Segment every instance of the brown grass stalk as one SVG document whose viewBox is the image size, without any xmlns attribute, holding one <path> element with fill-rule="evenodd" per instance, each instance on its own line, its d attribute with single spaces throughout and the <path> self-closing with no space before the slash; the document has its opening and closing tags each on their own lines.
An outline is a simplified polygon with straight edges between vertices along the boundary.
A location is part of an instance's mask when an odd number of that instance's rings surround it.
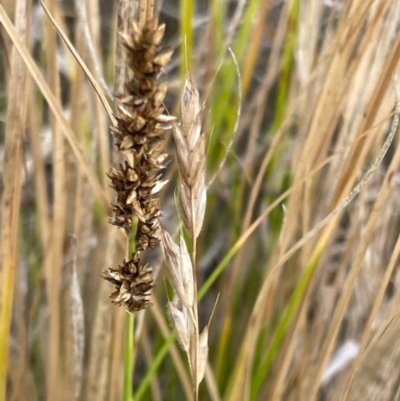
<svg viewBox="0 0 400 401">
<path fill-rule="evenodd" d="M 48 248 L 50 257 L 46 258 L 47 262 L 45 268 L 44 274 L 46 275 L 47 293 L 49 308 L 49 341 L 48 368 L 47 375 L 48 379 L 46 396 L 49 401 L 55 398 L 61 385 L 60 370 L 60 361 L 59 356 L 61 329 L 60 313 L 61 301 L 60 297 L 61 279 L 61 271 L 63 260 L 63 247 L 66 212 L 66 196 L 65 145 L 58 119 L 52 114 L 50 121 L 53 144 L 53 158 L 54 174 L 56 178 L 53 192 L 54 200 L 54 210 L 51 227 L 51 241 Z M 57 50 L 56 33 L 53 29 L 51 23 L 48 19 L 45 23 L 45 47 L 47 59 L 47 70 L 49 78 L 49 88 L 54 97 L 55 102 L 61 109 L 61 91 L 58 70 L 59 69 L 56 57 Z M 50 12 L 54 11 L 55 4 L 49 4 Z"/>
<path fill-rule="evenodd" d="M 400 110 L 393 110 L 392 75 L 400 58 L 398 27 L 400 2 L 392 0 L 343 1 L 337 0 L 194 2 L 193 13 L 186 13 L 172 1 L 134 0 L 72 2 L 3 0 L 0 7 L 0 173 L 1 216 L 0 221 L 0 401 L 82 400 L 117 401 L 130 399 L 239 401 L 394 400 L 398 386 L 400 274 L 398 270 L 400 209 L 399 137 L 394 132 Z M 185 48 L 193 57 L 193 76 L 179 76 L 185 63 Z M 162 262 L 164 256 L 169 283 L 165 292 Z M 193 40 L 186 41 L 178 27 L 182 25 Z M 123 308 L 113 307 L 108 296 L 116 286 L 113 300 Z M 214 308 L 217 316 L 210 328 L 209 318 Z M 128 315 L 151 303 L 153 308 Z M 165 255 L 157 251 L 161 236 Z M 101 278 L 104 270 L 112 286 Z M 69 241 L 70 234 L 76 239 L 76 248 Z M 107 224 L 107 216 L 119 228 Z"/>
<path fill-rule="evenodd" d="M 105 210 L 109 209 L 107 198 L 92 168 L 84 156 L 84 153 L 81 146 L 78 142 L 71 128 L 53 94 L 26 48 L 20 40 L 19 40 L 14 28 L 2 8 L 0 8 L 0 21 L 5 27 L 8 33 L 24 61 L 35 82 L 38 86 L 48 103 L 50 108 L 55 115 L 64 135 L 68 142 L 81 170 L 88 178 L 89 182 L 102 205 Z"/>
<path fill-rule="evenodd" d="M 8 352 L 9 346 L 15 273 L 18 262 L 17 243 L 21 194 L 22 143 L 23 139 L 23 133 L 25 128 L 28 99 L 25 89 L 26 69 L 20 56 L 14 46 L 11 55 L 10 68 L 12 72 L 8 89 L 10 95 L 7 110 L 5 140 L 5 152 L 6 156 L 3 169 L 4 187 L 1 203 L 1 243 L 0 266 L 0 308 L 1 312 L 0 329 L 0 400 L 6 400 L 6 390 L 7 376 L 6 367 L 8 363 Z M 23 0 L 18 0 L 15 5 L 16 35 L 26 41 L 27 18 L 26 20 L 27 2 Z M 0 5 L 0 12 L 5 13 Z"/>
</svg>

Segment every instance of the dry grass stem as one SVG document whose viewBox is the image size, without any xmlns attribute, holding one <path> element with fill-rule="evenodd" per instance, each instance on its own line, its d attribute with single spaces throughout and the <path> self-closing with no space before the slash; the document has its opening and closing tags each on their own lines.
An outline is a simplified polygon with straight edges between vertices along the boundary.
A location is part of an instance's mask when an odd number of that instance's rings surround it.
<svg viewBox="0 0 400 401">
<path fill-rule="evenodd" d="M 42 7 L 59 34 L 77 61 L 80 66 L 83 70 L 93 86 L 102 103 L 104 108 L 108 114 L 110 120 L 114 123 L 116 122 L 109 105 L 107 100 L 103 94 L 103 92 L 96 81 L 88 68 L 79 55 L 76 51 L 74 47 L 66 35 L 59 26 L 53 17 L 50 11 L 46 5 L 43 0 L 41 0 Z M 99 80 L 103 83 L 101 80 L 101 75 Z"/>
<path fill-rule="evenodd" d="M 345 401 L 356 401 L 362 399 L 374 401 L 390 401 L 396 399 L 399 385 L 398 381 L 399 379 L 398 374 L 393 374 L 397 369 L 400 363 L 400 344 L 398 335 L 400 328 L 400 323 L 399 312 L 388 320 L 387 324 L 383 325 L 384 329 L 374 340 L 363 355 L 362 362 L 360 369 L 355 376 L 348 395 Z"/>
<path fill-rule="evenodd" d="M 76 0 L 74 2 L 75 7 L 80 23 L 80 27 L 85 38 L 84 42 L 90 56 L 97 78 L 108 97 L 112 99 L 112 94 L 104 78 L 101 67 L 98 55 L 95 48 L 93 41 L 92 35 L 89 28 L 89 24 L 85 2 L 83 2 Z"/>
<path fill-rule="evenodd" d="M 72 392 L 74 401 L 78 400 L 80 395 L 83 376 L 84 346 L 85 329 L 84 324 L 83 304 L 80 289 L 77 272 L 76 258 L 77 256 L 77 239 L 72 237 L 70 239 L 70 256 L 72 260 L 70 264 L 71 266 L 71 280 L 69 288 L 70 304 L 71 339 L 73 350 L 73 369 L 75 370 L 73 388 Z"/>
<path fill-rule="evenodd" d="M 7 110 L 4 148 L 5 156 L 3 171 L 3 190 L 1 202 L 1 241 L 0 266 L 0 309 L 1 313 L 0 328 L 0 399 L 5 400 L 7 382 L 6 369 L 8 362 L 8 352 L 10 341 L 10 332 L 12 317 L 12 310 L 15 274 L 18 262 L 17 245 L 19 218 L 19 210 L 21 198 L 21 178 L 23 133 L 25 129 L 28 98 L 24 90 L 26 77 L 26 68 L 17 49 L 13 47 L 11 55 L 10 67 L 13 72 L 8 88 L 10 95 Z M 25 42 L 28 22 L 26 18 L 27 1 L 19 0 L 15 3 L 16 19 L 15 34 Z M 5 17 L 5 13 L 0 5 L 1 14 Z"/>
<path fill-rule="evenodd" d="M 279 3 L 266 0 L 199 1 L 137 0 L 98 1 L 2 0 L 0 7 L 0 197 L 0 401 L 118 401 L 169 400 L 256 401 L 314 401 L 399 400 L 400 208 L 399 91 L 395 83 L 395 108 L 391 83 L 400 61 L 399 0 L 291 0 Z M 154 285 L 165 276 L 168 285 Z"/>
</svg>

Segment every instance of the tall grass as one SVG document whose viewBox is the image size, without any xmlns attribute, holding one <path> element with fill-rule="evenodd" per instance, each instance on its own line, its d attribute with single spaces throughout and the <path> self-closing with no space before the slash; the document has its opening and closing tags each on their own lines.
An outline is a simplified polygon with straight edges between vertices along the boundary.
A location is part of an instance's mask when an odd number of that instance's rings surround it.
<svg viewBox="0 0 400 401">
<path fill-rule="evenodd" d="M 195 242 L 199 332 L 207 325 L 218 297 L 208 336 L 208 361 L 197 399 L 217 401 L 270 400 L 316 401 L 399 400 L 400 329 L 399 220 L 400 201 L 399 150 L 397 130 L 400 83 L 393 76 L 400 60 L 399 1 L 390 0 L 340 1 L 302 0 L 278 1 L 256 0 L 172 2 L 156 2 L 155 12 L 166 25 L 164 44 L 175 52 L 161 79 L 170 83 L 165 104 L 171 115 L 176 115 L 186 72 L 190 72 L 203 104 L 201 129 L 205 136 L 207 207 L 201 232 Z M 0 238 L 0 401 L 41 400 L 193 400 L 192 374 L 165 310 L 173 295 L 160 250 L 147 257 L 156 277 L 151 307 L 136 314 L 134 327 L 125 310 L 110 304 L 110 285 L 100 278 L 101 270 L 116 266 L 127 256 L 126 234 L 107 223 L 113 197 L 106 174 L 119 163 L 110 130 L 126 77 L 126 57 L 116 31 L 128 31 L 130 18 L 139 18 L 139 1 L 34 2 L 30 0 L 3 0 L 0 6 L 1 40 L 0 154 L 2 162 Z M 170 183 L 162 190 L 162 226 L 173 235 L 180 232 L 190 246 L 191 233 L 184 230 L 179 212 L 179 168 L 173 155 L 165 173 Z M 166 148 L 172 156 L 175 150 L 171 138 Z"/>
</svg>

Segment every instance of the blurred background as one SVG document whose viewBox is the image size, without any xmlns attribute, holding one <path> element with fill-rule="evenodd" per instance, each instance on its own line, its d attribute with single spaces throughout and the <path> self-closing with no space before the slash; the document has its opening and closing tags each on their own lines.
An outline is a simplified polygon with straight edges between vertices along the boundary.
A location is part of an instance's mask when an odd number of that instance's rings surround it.
<svg viewBox="0 0 400 401">
<path fill-rule="evenodd" d="M 198 244 L 198 276 L 201 299 L 199 309 L 201 324 L 205 326 L 219 294 L 210 332 L 209 364 L 200 393 L 200 400 L 290 400 L 295 401 L 362 400 L 399 400 L 400 358 L 400 278 L 398 266 L 400 223 L 400 157 L 396 128 L 394 74 L 400 57 L 400 2 L 393 0 L 192 0 L 156 2 L 160 22 L 167 24 L 164 45 L 175 53 L 160 80 L 170 82 L 166 103 L 169 113 L 177 116 L 179 96 L 186 70 L 190 69 L 204 105 L 203 130 L 207 136 L 207 176 L 209 181 L 206 216 Z M 45 1 L 52 21 L 37 0 L 1 0 L 0 53 L 1 268 L 0 401 L 122 400 L 125 311 L 109 303 L 112 286 L 99 277 L 102 270 L 123 261 L 126 245 L 125 234 L 108 224 L 113 196 L 106 173 L 120 161 L 114 151 L 109 118 L 123 86 L 115 77 L 125 73 L 117 37 L 120 1 Z M 192 400 L 191 381 L 185 357 L 172 335 L 166 312 L 167 293 L 160 249 L 147 256 L 157 275 L 152 307 L 138 314 L 135 323 L 134 400 Z M 173 142 L 169 137 L 170 162 L 165 174 L 170 183 L 162 192 L 163 226 L 175 234 L 180 228 L 175 204 L 177 176 Z M 92 73 L 103 103 L 81 66 L 83 62 Z M 58 32 L 62 31 L 83 61 L 78 61 Z M 138 3 L 132 0 L 128 14 L 134 15 Z M 348 195 L 359 183 L 354 199 Z"/>
</svg>

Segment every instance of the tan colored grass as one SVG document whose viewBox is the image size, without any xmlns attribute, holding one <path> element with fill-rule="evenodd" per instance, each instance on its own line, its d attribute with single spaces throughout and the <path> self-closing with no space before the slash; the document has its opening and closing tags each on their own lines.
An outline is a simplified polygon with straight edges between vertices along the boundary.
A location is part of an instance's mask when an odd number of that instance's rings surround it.
<svg viewBox="0 0 400 401">
<path fill-rule="evenodd" d="M 175 244 L 168 232 L 162 231 L 162 241 L 169 280 L 174 290 L 174 297 L 168 304 L 170 319 L 178 340 L 188 359 L 193 385 L 193 398 L 197 401 L 199 397 L 199 386 L 205 375 L 208 357 L 208 338 L 209 322 L 203 329 L 199 328 L 197 286 L 197 239 L 202 228 L 206 205 L 205 158 L 206 135 L 202 132 L 201 121 L 201 105 L 198 92 L 192 79 L 188 73 L 182 92 L 180 106 L 180 125 L 173 128 L 177 163 L 179 167 L 180 178 L 178 188 L 179 192 L 179 209 L 183 225 L 190 235 L 192 248 L 189 256 L 188 247 L 181 232 L 179 244 Z"/>
<path fill-rule="evenodd" d="M 310 152 L 312 152 L 312 149 L 318 149 L 318 155 L 325 153 L 321 149 L 317 144 L 320 139 L 328 140 L 326 136 L 321 136 L 317 133 L 321 132 L 327 132 L 323 125 L 318 122 L 315 126 L 314 131 L 316 136 L 315 139 L 311 139 L 312 131 L 313 133 L 313 128 L 311 128 L 311 132 L 307 134 L 310 148 L 305 148 L 304 153 L 304 158 L 308 163 L 312 158 Z M 273 386 L 275 386 L 273 391 L 273 395 L 269 395 L 274 399 L 278 399 L 283 395 L 284 387 L 284 377 L 287 370 L 289 366 L 289 360 L 285 359 L 284 365 L 280 365 L 279 371 L 280 375 L 280 379 L 274 378 Z M 292 209 L 295 213 L 299 213 L 300 209 L 299 210 L 299 205 L 300 199 L 293 196 L 289 205 L 285 222 L 287 223 L 288 227 L 292 227 L 292 230 L 296 228 L 294 222 L 297 221 L 295 216 L 290 210 L 291 204 L 293 209 Z M 336 111 L 337 107 L 337 103 L 329 104 L 331 105 L 323 107 L 323 102 L 319 101 L 318 106 L 321 111 L 323 110 L 323 116 L 321 113 L 321 119 L 323 118 L 325 120 L 318 120 L 323 121 L 329 122 L 330 126 L 332 127 L 336 126 L 326 114 L 326 111 L 328 110 Z M 248 329 L 251 334 L 246 343 L 250 346 L 255 344 L 255 340 L 254 333 L 258 331 L 255 326 L 251 325 Z M 300 325 L 292 328 L 291 335 L 293 339 L 296 339 L 294 333 L 301 331 L 304 326 L 304 320 L 301 325 L 301 315 L 300 313 L 298 321 Z M 276 250 L 281 251 L 287 247 L 286 243 L 287 244 L 293 234 L 286 233 L 281 236 L 285 239 L 285 243 L 280 243 L 280 247 Z M 240 384 L 232 390 L 231 393 L 233 395 L 234 399 L 238 399 L 243 396 L 243 392 L 239 391 L 241 384 Z M 293 346 L 287 348 L 287 345 L 283 347 L 286 351 L 286 355 L 289 356 L 289 359 L 293 358 L 294 349 Z M 312 194 L 311 196 L 306 193 L 304 199 L 303 203 L 305 206 L 311 204 Z M 305 222 L 310 219 L 311 215 L 310 210 L 309 212 L 305 211 L 306 212 L 301 219 Z M 332 87 L 332 88 L 337 85 L 338 78 L 333 78 L 338 75 L 334 75 L 330 78 Z M 252 316 L 261 318 L 262 314 L 260 309 Z M 349 182 L 350 177 L 349 173 L 344 173 L 342 177 L 345 177 L 347 181 L 345 182 Z M 242 353 L 246 355 L 251 360 L 252 353 L 247 349 L 246 353 Z M 319 387 L 319 381 L 314 379 L 313 383 L 315 388 Z M 352 172 L 356 173 L 358 170 L 354 168 L 354 162 L 352 165 Z M 338 66 L 340 65 L 336 63 L 334 61 L 331 65 L 331 70 L 337 64 Z M 388 64 L 387 69 L 393 70 L 393 65 Z M 354 143 L 354 149 L 359 149 L 360 147 L 358 144 Z M 332 329 L 339 326 L 337 322 L 336 325 L 331 324 Z M 263 301 L 256 305 L 262 306 L 265 301 L 265 297 Z M 302 372 L 308 375 L 309 371 L 308 369 Z M 378 8 L 378 12 L 382 12 L 383 7 Z M 304 394 L 307 394 L 307 397 L 310 397 L 310 393 L 306 391 Z M 346 46 L 352 43 L 346 40 Z M 299 178 L 303 174 L 300 173 L 301 169 L 299 169 Z M 341 90 L 341 88 L 346 88 L 346 84 L 345 86 L 339 88 L 337 89 Z M 382 88 L 382 85 L 378 85 L 377 88 Z M 383 76 L 389 76 L 385 72 Z M 271 288 L 268 284 L 265 288 Z M 377 108 L 376 104 L 374 110 L 376 110 Z M 308 227 L 303 225 L 304 229 Z M 313 397 L 313 393 L 311 393 L 311 397 Z M 332 101 L 337 102 L 337 99 Z M 250 374 L 249 370 L 246 371 Z M 337 71 L 335 74 L 339 74 Z M 308 103 L 306 107 L 309 107 Z M 366 114 L 370 116 L 370 113 Z M 244 385 L 242 388 L 246 388 Z M 328 99 L 331 101 L 333 99 Z M 367 41 L 364 43 L 368 43 Z M 329 78 L 329 74 L 327 77 Z M 277 283 L 274 285 L 278 285 Z"/>
<path fill-rule="evenodd" d="M 25 89 L 26 79 L 26 68 L 19 54 L 14 47 L 11 54 L 10 67 L 11 74 L 8 89 L 10 95 L 8 101 L 4 150 L 6 155 L 3 168 L 4 189 L 1 202 L 1 242 L 0 267 L 0 308 L 1 312 L 0 329 L 0 400 L 6 400 L 6 366 L 13 362 L 8 360 L 8 351 L 11 339 L 10 332 L 12 316 L 12 307 L 16 273 L 16 267 L 18 263 L 18 247 L 17 243 L 19 219 L 19 210 L 21 199 L 21 184 L 22 150 L 23 133 L 26 125 L 28 94 Z M 16 33 L 22 40 L 26 40 L 26 32 L 28 24 L 26 13 L 27 2 L 20 0 L 15 4 Z M 6 13 L 1 6 L 0 11 L 4 14 Z"/>
<path fill-rule="evenodd" d="M 196 242 L 195 270 L 199 289 L 231 249 L 226 268 L 199 304 L 197 329 L 208 322 L 217 294 L 221 295 L 208 336 L 210 352 L 198 398 L 204 400 L 248 400 L 257 373 L 270 349 L 276 330 L 305 271 L 312 273 L 255 399 L 293 401 L 374 399 L 393 400 L 398 362 L 399 248 L 398 136 L 378 166 L 393 117 L 392 73 L 398 66 L 400 44 L 397 32 L 400 3 L 392 0 L 338 1 L 301 0 L 297 26 L 289 25 L 297 37 L 288 77 L 282 74 L 282 53 L 288 38 L 288 10 L 297 2 L 259 2 L 250 41 L 245 46 L 251 54 L 237 60 L 244 81 L 240 121 L 229 145 L 228 121 L 218 127 L 213 125 L 213 108 L 226 100 L 212 97 L 223 86 L 225 65 L 219 69 L 222 54 L 226 64 L 231 63 L 227 47 L 235 49 L 250 1 L 230 1 L 230 12 L 224 16 L 224 27 L 218 27 L 209 10 L 199 6 L 202 14 L 195 14 L 194 80 L 205 104 L 202 117 L 208 138 L 217 143 L 216 150 L 205 146 L 208 178 L 218 174 L 207 190 L 208 205 L 202 225 L 197 225 L 191 196 L 182 199 L 187 211 L 183 219 L 189 233 L 199 233 Z M 121 397 L 124 352 L 123 337 L 125 312 L 109 306 L 109 287 L 99 278 L 99 272 L 125 257 L 126 239 L 105 223 L 112 193 L 104 177 L 110 163 L 118 165 L 109 134 L 112 95 L 123 92 L 127 62 L 115 32 L 126 31 L 141 2 L 118 1 L 108 16 L 102 14 L 104 2 L 86 0 L 86 17 L 61 3 L 45 1 L 51 15 L 41 18 L 30 2 L 5 0 L 0 7 L 6 106 L 3 150 L 7 156 L 0 167 L 2 175 L 0 298 L 3 349 L 8 350 L 7 376 L 7 401 L 73 398 L 81 384 L 81 400 L 119 401 Z M 154 256 L 156 284 L 152 310 L 140 315 L 135 321 L 135 392 L 171 334 L 163 306 L 166 300 L 160 257 Z M 191 370 L 176 343 L 154 373 L 144 399 L 194 399 Z M 164 216 L 161 223 L 172 233 L 180 224 L 173 206 L 178 169 L 172 157 L 166 175 L 170 182 L 163 194 Z M 82 294 L 85 331 L 83 377 L 79 374 L 78 329 L 81 320 L 72 303 L 71 270 L 76 272 L 73 295 Z M 280 81 L 287 78 L 289 85 L 282 123 L 271 133 Z M 169 25 L 167 43 L 183 42 L 173 31 L 178 11 L 166 0 L 162 17 Z M 172 96 L 166 99 L 169 107 L 179 95 L 178 59 L 173 59 L 167 70 Z M 340 368 L 328 377 L 327 369 L 349 341 L 359 347 L 359 354 L 342 357 Z M 30 40 L 18 39 L 19 31 L 35 22 L 35 49 Z M 70 259 L 69 233 L 77 237 L 76 261 Z M 230 95 L 228 113 L 236 114 L 237 86 Z M 217 56 L 215 37 L 223 36 L 224 46 Z M 227 161 L 212 160 L 213 151 L 221 155 L 227 149 Z M 361 182 L 360 191 L 348 205 L 350 191 Z M 115 88 L 107 99 L 105 85 L 112 86 L 115 64 Z M 66 61 L 60 83 L 56 64 Z M 197 351 L 192 330 L 188 341 Z M 25 80 L 18 77 L 25 68 Z"/>
</svg>

